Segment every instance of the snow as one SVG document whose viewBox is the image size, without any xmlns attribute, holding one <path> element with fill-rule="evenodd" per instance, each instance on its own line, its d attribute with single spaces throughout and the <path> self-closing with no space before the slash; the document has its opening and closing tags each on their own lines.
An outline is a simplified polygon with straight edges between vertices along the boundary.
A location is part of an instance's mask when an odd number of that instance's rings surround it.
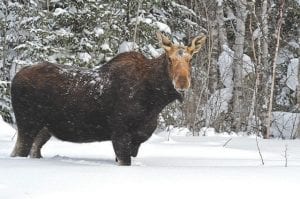
<svg viewBox="0 0 300 199">
<path fill-rule="evenodd" d="M 259 28 L 258 28 L 253 31 L 253 35 L 252 36 L 254 40 L 261 37 L 262 35 L 261 29 Z"/>
<path fill-rule="evenodd" d="M 6 81 L 0 80 L 0 84 L 10 84 L 11 82 L 10 81 Z M 1 116 L 0 115 L 0 117 L 1 117 Z"/>
<path fill-rule="evenodd" d="M 288 62 L 289 62 L 290 59 L 294 58 L 292 53 L 288 50 L 290 49 L 284 48 L 283 48 L 279 50 L 279 52 L 278 56 L 276 60 L 276 64 L 278 65 L 282 65 Z"/>
<path fill-rule="evenodd" d="M 288 46 L 294 47 L 292 48 L 299 49 L 300 48 L 300 44 L 295 41 L 291 41 L 287 43 L 290 45 Z M 299 1 L 300 1 L 300 0 L 299 0 Z"/>
<path fill-rule="evenodd" d="M 146 47 L 148 47 L 148 50 L 152 57 L 156 57 L 155 58 L 160 56 L 164 51 L 161 49 L 156 49 L 150 44 Z"/>
<path fill-rule="evenodd" d="M 275 137 L 282 137 L 287 139 L 291 139 L 292 138 L 296 135 L 297 131 L 298 124 L 300 119 L 300 113 L 281 112 L 277 111 L 279 112 L 272 112 L 272 116 L 273 120 L 271 128 L 272 135 Z"/>
<path fill-rule="evenodd" d="M 150 140 L 142 145 L 138 157 L 134 159 L 132 167 L 124 167 L 116 166 L 111 142 L 76 144 L 51 139 L 45 146 L 43 150 L 44 159 L 10 158 L 9 155 L 13 147 L 16 138 L 12 139 L 15 131 L 0 119 L 0 198 L 13 199 L 87 198 L 117 198 L 121 197 L 134 199 L 139 198 L 200 198 L 224 198 L 237 199 L 244 198 L 248 199 L 259 198 L 287 198 L 291 199 L 298 198 L 298 189 L 300 181 L 300 140 L 279 140 L 275 139 L 267 140 L 258 139 L 265 163 L 263 167 L 257 151 L 255 138 L 239 136 L 227 137 L 214 135 L 201 137 L 171 136 L 169 140 L 164 134 L 153 135 Z M 285 163 L 284 150 L 287 145 L 288 167 L 284 167 Z M 228 141 L 226 148 L 222 146 Z"/>
<path fill-rule="evenodd" d="M 26 44 L 21 44 L 17 46 L 13 49 L 16 50 L 22 49 L 26 48 Z"/>
<path fill-rule="evenodd" d="M 233 76 L 232 65 L 234 52 L 226 45 L 223 45 L 223 50 L 219 57 L 218 62 L 218 64 L 220 72 L 221 80 L 225 87 L 230 88 L 234 87 L 233 86 L 233 79 L 232 81 Z"/>
<path fill-rule="evenodd" d="M 104 30 L 103 29 L 99 27 L 95 27 L 94 30 L 96 37 L 98 37 L 103 34 L 104 34 Z"/>
<path fill-rule="evenodd" d="M 282 88 L 276 97 L 276 102 L 279 106 L 280 105 L 288 107 L 291 106 L 291 102 L 289 96 L 291 95 L 291 91 L 290 88 L 289 88 L 285 86 L 283 87 Z M 280 81 L 282 81 L 281 79 Z"/>
<path fill-rule="evenodd" d="M 212 94 L 206 105 L 204 110 L 205 112 L 204 117 L 205 115 L 206 123 L 207 125 L 210 120 L 210 123 L 218 119 L 218 116 L 222 113 L 227 112 L 228 108 L 229 101 L 230 101 L 232 97 L 233 87 L 233 72 L 232 65 L 233 61 L 234 51 L 230 49 L 227 45 L 223 45 L 222 48 L 223 50 L 219 56 L 218 60 L 218 64 L 220 73 L 220 78 L 225 87 L 225 88 L 217 90 Z M 249 60 L 244 54 L 243 59 L 243 75 L 244 75 L 249 72 L 250 65 L 251 61 L 249 57 Z"/>
<path fill-rule="evenodd" d="M 68 37 L 72 37 L 73 35 L 73 33 L 69 30 L 71 29 L 62 28 L 60 29 L 56 31 L 55 31 L 57 35 Z"/>
<path fill-rule="evenodd" d="M 101 49 L 106 51 L 110 51 L 111 52 L 112 51 L 108 43 L 106 42 L 100 46 Z"/>
<path fill-rule="evenodd" d="M 197 26 L 198 24 L 194 22 L 187 18 L 186 18 L 183 20 L 191 26 Z"/>
<path fill-rule="evenodd" d="M 243 69 L 242 73 L 243 77 L 244 77 L 250 74 L 250 73 L 254 73 L 255 71 L 255 67 L 251 59 L 248 55 L 244 54 L 243 55 Z"/>
<path fill-rule="evenodd" d="M 54 16 L 58 16 L 63 14 L 66 13 L 67 13 L 67 11 L 61 8 L 56 8 L 54 13 L 53 14 Z"/>
<path fill-rule="evenodd" d="M 0 139 L 4 139 L 9 140 L 15 135 L 16 131 L 12 126 L 7 123 L 3 121 L 2 116 L 0 116 Z"/>
<path fill-rule="evenodd" d="M 142 15 L 137 17 L 131 18 L 130 22 L 134 24 L 138 24 L 142 23 L 147 24 L 158 29 L 159 31 L 164 32 L 170 34 L 171 34 L 171 28 L 165 23 L 157 21 L 153 22 L 154 21 L 150 18 L 144 17 L 144 15 Z M 188 23 L 194 23 L 191 21 L 185 21 Z"/>
<path fill-rule="evenodd" d="M 229 103 L 232 98 L 232 87 L 228 87 L 230 88 L 225 88 L 216 90 L 210 97 L 204 108 L 204 112 L 203 116 L 205 117 L 206 123 L 207 125 L 209 122 L 212 123 L 216 120 L 217 120 L 221 113 L 225 113 L 228 111 L 228 107 Z"/>
<path fill-rule="evenodd" d="M 169 26 L 167 24 L 160 22 L 157 21 L 152 24 L 157 27 L 159 30 L 159 31 L 164 32 L 170 34 L 171 34 L 171 30 Z"/>
<path fill-rule="evenodd" d="M 37 3 L 32 0 L 30 0 L 30 3 L 37 7 L 38 6 Z"/>
<path fill-rule="evenodd" d="M 148 18 L 146 18 L 143 16 L 140 16 L 132 18 L 130 22 L 133 23 L 137 23 L 138 25 L 141 21 L 143 23 L 150 24 L 151 26 L 152 22 L 152 19 Z"/>
<path fill-rule="evenodd" d="M 219 57 L 218 62 L 219 68 L 220 70 L 221 80 L 226 87 L 229 88 L 233 86 L 233 79 L 232 81 L 233 76 L 232 63 L 233 63 L 234 51 L 231 50 L 227 45 L 223 45 L 223 50 Z M 248 55 L 244 54 L 243 55 L 243 68 L 242 73 L 243 77 L 255 72 L 255 67 L 251 59 Z"/>
<path fill-rule="evenodd" d="M 83 61 L 84 62 L 89 62 L 91 59 L 91 55 L 87 54 L 89 53 L 83 52 L 85 53 L 79 53 L 79 59 Z"/>
<path fill-rule="evenodd" d="M 166 129 L 168 130 L 166 131 L 169 135 L 174 136 L 190 136 L 191 134 L 191 133 L 187 128 L 183 127 L 176 127 L 170 126 Z"/>
<path fill-rule="evenodd" d="M 223 0 L 217 0 L 217 2 L 218 6 L 222 6 L 223 2 Z"/>
<path fill-rule="evenodd" d="M 234 54 L 234 51 L 230 49 L 227 45 L 223 45 L 222 48 L 223 50 L 219 56 L 217 65 L 218 63 L 220 74 L 220 78 L 225 88 L 217 90 L 212 94 L 206 105 L 204 110 L 205 112 L 204 117 L 205 115 L 206 123 L 210 120 L 210 123 L 217 119 L 219 115 L 223 112 L 227 113 L 229 101 L 232 99 L 233 85 L 233 71 L 232 67 Z M 243 68 L 242 72 L 243 78 L 248 75 L 255 72 L 255 67 L 251 59 L 247 54 L 243 54 L 243 64 L 242 68 Z"/>
<path fill-rule="evenodd" d="M 288 66 L 287 75 L 287 79 L 286 83 L 288 87 L 294 91 L 296 91 L 296 87 L 298 86 L 299 82 L 298 78 L 299 68 L 299 58 L 294 58 L 290 60 L 290 64 Z"/>
<path fill-rule="evenodd" d="M 171 1 L 171 5 L 178 8 L 180 11 L 188 15 L 192 15 L 197 16 L 197 14 L 191 9 L 190 9 L 187 7 L 183 5 L 177 3 L 173 1 Z"/>
<path fill-rule="evenodd" d="M 234 14 L 232 9 L 228 7 L 227 8 L 226 13 L 227 11 L 227 17 L 222 18 L 225 20 L 223 21 L 232 21 L 236 20 L 236 18 L 235 14 Z"/>
<path fill-rule="evenodd" d="M 88 35 L 90 35 L 94 33 L 86 29 L 83 29 L 83 32 Z"/>
<path fill-rule="evenodd" d="M 118 53 L 128 52 L 133 51 L 133 50 L 138 48 L 138 45 L 137 44 L 133 42 L 123 41 L 120 45 L 118 49 Z"/>
<path fill-rule="evenodd" d="M 24 66 L 32 64 L 33 63 L 29 60 L 18 60 L 18 59 L 14 61 L 17 65 L 23 65 Z"/>
</svg>

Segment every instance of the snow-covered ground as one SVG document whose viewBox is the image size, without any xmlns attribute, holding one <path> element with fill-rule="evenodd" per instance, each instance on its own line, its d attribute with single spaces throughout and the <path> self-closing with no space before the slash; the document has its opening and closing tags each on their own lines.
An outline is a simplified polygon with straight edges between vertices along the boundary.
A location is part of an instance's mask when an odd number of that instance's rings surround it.
<svg viewBox="0 0 300 199">
<path fill-rule="evenodd" d="M 259 140 L 260 146 L 265 163 L 263 167 L 257 151 L 255 138 L 238 136 L 218 136 L 207 134 L 209 136 L 197 137 L 172 136 L 168 142 L 167 137 L 168 133 L 163 133 L 159 135 L 155 135 L 141 147 L 138 157 L 133 160 L 133 166 L 129 167 L 116 166 L 112 147 L 110 142 L 83 144 L 74 144 L 53 139 L 46 144 L 43 151 L 44 159 L 10 158 L 9 155 L 16 140 L 12 140 L 13 130 L 0 120 L 0 199 L 20 199 L 101 198 L 136 198 L 143 199 L 152 198 L 179 198 L 183 199 L 198 198 L 273 198 L 299 198 L 300 172 L 300 140 Z M 284 167 L 285 163 L 284 151 L 287 144 L 288 167 Z M 232 139 L 224 148 L 223 144 L 231 138 Z"/>
</svg>

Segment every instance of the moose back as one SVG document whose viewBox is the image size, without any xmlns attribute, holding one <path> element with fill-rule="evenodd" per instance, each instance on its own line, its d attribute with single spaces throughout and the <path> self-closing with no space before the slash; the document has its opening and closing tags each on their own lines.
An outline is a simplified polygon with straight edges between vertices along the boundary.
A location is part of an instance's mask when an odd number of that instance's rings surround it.
<svg viewBox="0 0 300 199">
<path fill-rule="evenodd" d="M 183 46 L 175 45 L 164 35 L 157 33 L 158 38 L 165 51 L 160 57 L 153 59 L 148 59 L 138 52 L 128 52 L 119 54 L 106 64 L 98 69 L 90 70 L 64 66 L 47 62 L 23 68 L 14 77 L 11 90 L 12 104 L 15 114 L 18 130 L 17 140 L 11 157 L 19 156 L 24 157 L 29 155 L 33 158 L 41 158 L 41 147 L 53 136 L 61 140 L 80 143 L 111 140 L 116 156 L 116 160 L 119 165 L 131 165 L 131 157 L 137 156 L 140 145 L 150 137 L 156 128 L 158 115 L 166 105 L 177 99 L 182 101 L 182 93 L 190 87 L 191 77 L 191 68 L 190 61 L 194 53 L 198 51 L 205 42 L 205 36 L 199 36 L 194 39 L 189 46 Z"/>
</svg>

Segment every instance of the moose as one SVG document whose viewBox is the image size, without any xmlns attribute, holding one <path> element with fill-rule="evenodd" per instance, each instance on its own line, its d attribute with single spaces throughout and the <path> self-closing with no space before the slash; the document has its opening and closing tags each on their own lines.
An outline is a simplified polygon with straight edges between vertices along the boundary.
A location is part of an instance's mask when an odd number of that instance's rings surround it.
<svg viewBox="0 0 300 199">
<path fill-rule="evenodd" d="M 18 156 L 22 157 L 41 158 L 41 147 L 53 136 L 64 141 L 82 143 L 111 140 L 116 157 L 117 165 L 131 165 L 131 157 L 137 156 L 140 145 L 150 137 L 156 128 L 158 116 L 165 106 L 176 100 L 182 101 L 184 92 L 191 87 L 191 58 L 205 43 L 206 37 L 202 34 L 194 38 L 189 46 L 176 45 L 165 35 L 158 31 L 157 36 L 161 46 L 166 52 L 157 58 L 149 59 L 137 52 L 125 52 L 119 54 L 102 66 L 96 69 L 84 69 L 76 67 L 72 67 L 45 62 L 22 68 L 15 76 L 12 82 L 11 89 L 12 104 L 18 129 L 16 144 L 11 154 L 12 158 Z"/>
</svg>

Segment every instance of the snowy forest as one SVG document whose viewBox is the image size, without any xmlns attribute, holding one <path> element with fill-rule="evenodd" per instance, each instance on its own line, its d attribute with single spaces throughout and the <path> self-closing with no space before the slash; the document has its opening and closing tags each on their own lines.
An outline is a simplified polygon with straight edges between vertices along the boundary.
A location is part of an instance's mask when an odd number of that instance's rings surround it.
<svg viewBox="0 0 300 199">
<path fill-rule="evenodd" d="M 176 0 L 170 1 L 148 0 L 126 0 L 122 1 L 112 0 L 2 0 L 0 6 L 0 113 L 4 121 L 14 124 L 15 120 L 10 101 L 10 83 L 14 76 L 22 67 L 43 61 L 89 68 L 99 67 L 119 53 L 127 51 L 139 51 L 149 58 L 157 57 L 164 52 L 160 47 L 155 33 L 159 31 L 171 38 L 174 43 L 187 45 L 193 37 L 204 33 L 207 37 L 206 45 L 195 56 L 192 63 L 192 87 L 188 92 L 183 103 L 177 102 L 170 104 L 161 114 L 159 121 L 159 129 L 167 129 L 178 127 L 187 128 L 192 136 L 206 135 L 203 129 L 214 128 L 216 132 L 241 132 L 246 135 L 256 134 L 265 138 L 276 137 L 287 139 L 293 139 L 300 136 L 300 73 L 299 69 L 300 45 L 300 0 Z"/>
</svg>

